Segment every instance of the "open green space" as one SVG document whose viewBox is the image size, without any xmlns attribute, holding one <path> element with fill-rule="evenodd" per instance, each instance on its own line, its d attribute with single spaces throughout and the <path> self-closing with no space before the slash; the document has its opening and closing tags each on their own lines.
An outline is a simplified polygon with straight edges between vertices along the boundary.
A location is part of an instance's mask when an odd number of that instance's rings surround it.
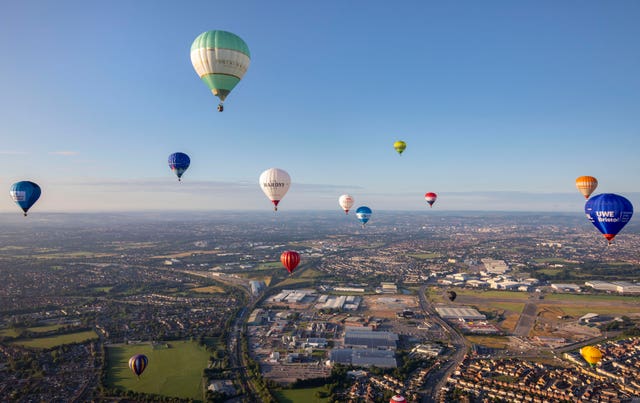
<svg viewBox="0 0 640 403">
<path fill-rule="evenodd" d="M 274 396 L 279 403 L 298 403 L 302 402 L 307 403 L 325 403 L 329 401 L 328 398 L 320 398 L 316 396 L 316 393 L 321 392 L 327 393 L 327 390 L 323 387 L 318 387 L 314 388 L 294 389 L 284 389 L 273 392 Z"/>
<path fill-rule="evenodd" d="M 303 278 L 316 278 L 320 277 L 324 275 L 324 273 L 318 270 L 311 268 L 307 268 L 300 273 L 300 277 Z"/>
<path fill-rule="evenodd" d="M 553 257 L 549 257 L 551 258 L 542 258 L 532 259 L 536 262 L 539 263 L 553 263 L 562 264 L 573 263 L 573 262 L 566 259 Z"/>
<path fill-rule="evenodd" d="M 19 345 L 32 348 L 44 348 L 42 349 L 52 348 L 60 345 L 74 343 L 78 343 L 98 338 L 98 335 L 92 330 L 79 332 L 46 337 L 42 337 L 25 339 L 16 340 L 13 344 Z"/>
<path fill-rule="evenodd" d="M 479 290 L 455 289 L 458 297 L 463 296 L 468 296 L 476 298 L 483 298 L 492 299 L 496 298 L 501 299 L 526 300 L 529 299 L 530 295 L 524 292 L 507 291 L 487 290 Z"/>
<path fill-rule="evenodd" d="M 466 335 L 465 338 L 472 343 L 482 346 L 490 348 L 505 349 L 509 343 L 508 337 L 502 336 L 490 336 L 470 335 Z"/>
<path fill-rule="evenodd" d="M 202 374 L 208 363 L 209 353 L 195 342 L 185 341 L 172 341 L 165 344 L 170 348 L 154 349 L 151 344 L 146 344 L 107 346 L 107 386 L 139 392 L 203 401 Z M 128 367 L 128 359 L 136 354 L 143 354 L 147 356 L 149 361 L 148 366 L 138 380 Z"/>
<path fill-rule="evenodd" d="M 580 302 L 586 303 L 601 302 L 611 302 L 613 301 L 620 302 L 637 303 L 640 308 L 640 299 L 636 296 L 607 295 L 589 294 L 580 295 L 564 293 L 557 293 L 555 294 L 547 294 L 544 296 L 544 300 L 549 301 L 557 301 Z"/>
<path fill-rule="evenodd" d="M 422 253 L 420 254 L 409 254 L 408 256 L 419 259 L 433 259 L 443 257 L 438 253 Z"/>
</svg>

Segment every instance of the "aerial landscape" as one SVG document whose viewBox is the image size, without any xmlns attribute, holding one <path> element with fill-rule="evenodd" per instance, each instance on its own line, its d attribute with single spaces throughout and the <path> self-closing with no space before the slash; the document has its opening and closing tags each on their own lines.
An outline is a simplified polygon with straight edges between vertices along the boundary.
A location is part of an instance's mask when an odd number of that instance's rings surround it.
<svg viewBox="0 0 640 403">
<path fill-rule="evenodd" d="M 158 2 L 149 0 L 97 3 L 71 1 L 7 3 L 0 17 L 0 153 L 5 163 L 0 179 L 8 194 L 0 203 L 0 402 L 230 402 L 234 403 L 435 402 L 640 402 L 640 222 L 632 216 L 640 201 L 640 80 L 640 2 L 560 2 L 363 2 Z"/>
</svg>

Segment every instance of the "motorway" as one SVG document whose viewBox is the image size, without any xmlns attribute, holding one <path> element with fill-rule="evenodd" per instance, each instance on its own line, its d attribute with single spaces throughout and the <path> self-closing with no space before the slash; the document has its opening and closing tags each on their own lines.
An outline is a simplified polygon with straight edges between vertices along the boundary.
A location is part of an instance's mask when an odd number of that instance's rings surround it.
<svg viewBox="0 0 640 403">
<path fill-rule="evenodd" d="M 445 331 L 449 337 L 449 341 L 455 351 L 444 363 L 437 368 L 431 371 L 426 377 L 423 389 L 420 393 L 422 397 L 422 402 L 430 403 L 436 402 L 439 391 L 445 386 L 449 377 L 462 361 L 470 346 L 466 339 L 445 321 L 439 317 L 433 306 L 428 301 L 425 296 L 426 285 L 421 287 L 419 294 L 419 303 L 426 317 L 439 324 Z"/>
</svg>

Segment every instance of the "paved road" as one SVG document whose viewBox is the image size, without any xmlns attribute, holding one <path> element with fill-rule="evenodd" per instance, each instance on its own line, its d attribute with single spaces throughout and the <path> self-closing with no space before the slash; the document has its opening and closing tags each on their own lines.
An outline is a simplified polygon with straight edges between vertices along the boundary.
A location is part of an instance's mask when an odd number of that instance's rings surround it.
<svg viewBox="0 0 640 403">
<path fill-rule="evenodd" d="M 527 337 L 535 323 L 537 310 L 537 303 L 529 301 L 526 304 L 520 316 L 517 324 L 513 334 L 514 336 Z"/>
<path fill-rule="evenodd" d="M 446 383 L 449 377 L 458 365 L 462 362 L 467 351 L 470 346 L 464 337 L 453 328 L 445 321 L 438 316 L 434 308 L 425 297 L 425 290 L 427 286 L 423 286 L 420 290 L 419 295 L 420 305 L 424 312 L 426 317 L 437 323 L 442 327 L 449 338 L 449 342 L 453 347 L 455 351 L 440 367 L 431 371 L 426 377 L 424 387 L 421 393 L 422 398 L 422 402 L 431 403 L 436 402 L 439 392 Z"/>
</svg>

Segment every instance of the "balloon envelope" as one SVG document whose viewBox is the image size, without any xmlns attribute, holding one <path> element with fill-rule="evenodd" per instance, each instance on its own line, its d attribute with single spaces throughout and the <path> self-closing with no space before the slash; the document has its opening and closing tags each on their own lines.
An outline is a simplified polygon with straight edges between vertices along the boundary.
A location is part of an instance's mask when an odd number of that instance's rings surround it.
<svg viewBox="0 0 640 403">
<path fill-rule="evenodd" d="M 290 274 L 293 272 L 300 262 L 300 256 L 298 252 L 292 251 L 286 251 L 281 254 L 281 262 L 286 269 L 287 269 Z"/>
<path fill-rule="evenodd" d="M 447 298 L 452 302 L 456 299 L 457 295 L 458 294 L 454 291 L 448 291 L 447 294 Z"/>
<path fill-rule="evenodd" d="M 349 211 L 354 204 L 354 200 L 352 196 L 348 194 L 344 194 L 339 197 L 339 203 L 340 207 L 344 210 L 347 215 Z"/>
<path fill-rule="evenodd" d="M 226 31 L 216 30 L 201 33 L 192 43 L 190 56 L 192 64 L 197 74 L 214 95 L 223 102 L 236 85 L 240 82 L 249 67 L 250 61 L 250 54 L 248 46 L 241 38 L 234 34 Z"/>
<path fill-rule="evenodd" d="M 402 396 L 397 394 L 392 397 L 389 403 L 404 403 L 408 401 Z"/>
<path fill-rule="evenodd" d="M 425 194 L 425 199 L 430 206 L 432 207 L 435 202 L 437 198 L 437 194 L 432 192 L 429 192 Z"/>
<path fill-rule="evenodd" d="M 36 183 L 29 181 L 20 181 L 12 185 L 10 191 L 10 195 L 13 200 L 23 211 L 26 217 L 28 211 L 35 203 L 39 198 L 41 194 L 41 188 Z"/>
<path fill-rule="evenodd" d="M 591 346 L 586 346 L 582 348 L 581 347 L 580 352 L 582 356 L 590 365 L 594 366 L 601 361 L 602 357 L 602 353 L 598 348 Z"/>
<path fill-rule="evenodd" d="M 586 199 L 590 198 L 589 197 L 598 186 L 598 182 L 596 178 L 591 176 L 581 176 L 576 179 L 576 186 L 579 191 L 583 194 Z"/>
<path fill-rule="evenodd" d="M 406 148 L 406 143 L 403 141 L 399 141 L 401 140 L 394 142 L 394 145 L 393 145 L 396 152 L 397 152 L 401 155 Z"/>
<path fill-rule="evenodd" d="M 289 174 L 284 170 L 276 168 L 271 168 L 266 170 L 260 175 L 259 184 L 266 196 L 271 200 L 274 205 L 274 210 L 277 211 L 277 207 L 280 201 L 288 191 L 291 181 Z"/>
<path fill-rule="evenodd" d="M 363 224 L 363 226 L 368 222 L 371 216 L 372 212 L 372 211 L 369 207 L 365 206 L 360 206 L 356 211 L 356 216 L 359 221 Z"/>
<path fill-rule="evenodd" d="M 631 218 L 633 214 L 633 207 L 630 201 L 624 197 L 614 194 L 606 193 L 594 196 L 587 200 L 585 204 L 585 212 L 587 217 L 609 242 L 618 234 Z"/>
<path fill-rule="evenodd" d="M 185 171 L 189 168 L 190 164 L 190 159 L 188 155 L 180 152 L 177 152 L 170 155 L 168 159 L 168 164 L 170 168 L 178 178 L 180 180 Z"/>
<path fill-rule="evenodd" d="M 141 354 L 133 355 L 129 360 L 129 366 L 132 371 L 135 375 L 139 377 L 144 371 L 148 364 L 148 359 L 145 355 Z"/>
</svg>

